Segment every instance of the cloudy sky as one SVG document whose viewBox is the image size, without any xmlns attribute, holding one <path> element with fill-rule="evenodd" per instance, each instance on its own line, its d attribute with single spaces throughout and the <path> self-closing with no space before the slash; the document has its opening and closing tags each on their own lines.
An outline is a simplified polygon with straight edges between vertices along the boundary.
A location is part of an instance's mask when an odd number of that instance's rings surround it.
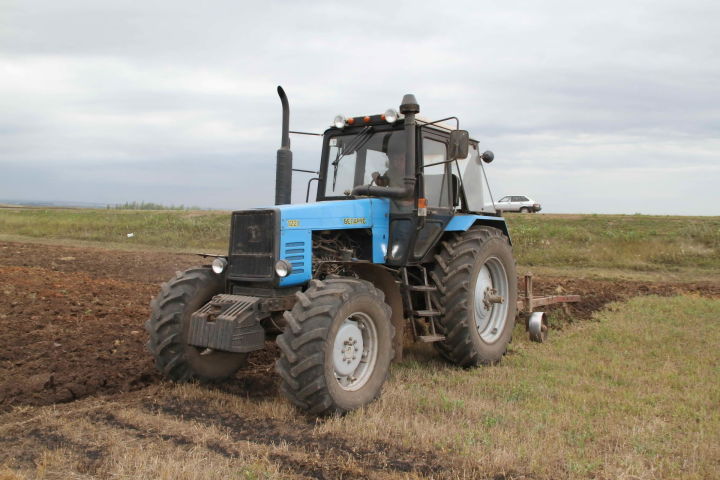
<svg viewBox="0 0 720 480">
<path fill-rule="evenodd" d="M 321 2 L 171 1 L 135 2 L 0 0 L 0 199 L 100 202 L 146 201 L 230 209 L 272 204 L 275 152 L 279 144 L 281 109 L 274 87 L 281 83 L 290 97 L 292 129 L 322 132 L 337 113 L 357 115 L 397 108 L 404 93 L 415 93 L 425 117 L 459 116 L 464 127 L 497 155 L 487 172 L 496 199 L 508 193 L 527 194 L 541 202 L 548 212 L 688 214 L 720 215 L 720 3 L 715 1 L 495 2 Z M 292 138 L 296 167 L 315 169 L 319 160 L 319 139 L 298 136 Z M 303 199 L 307 175 L 295 174 L 294 198 Z"/>
</svg>

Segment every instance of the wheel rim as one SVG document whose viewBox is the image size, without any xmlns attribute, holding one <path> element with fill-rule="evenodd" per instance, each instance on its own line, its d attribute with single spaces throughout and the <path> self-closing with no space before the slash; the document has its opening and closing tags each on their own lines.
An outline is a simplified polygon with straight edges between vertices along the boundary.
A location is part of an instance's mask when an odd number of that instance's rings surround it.
<svg viewBox="0 0 720 480">
<path fill-rule="evenodd" d="M 501 261 L 496 257 L 490 257 L 484 263 L 477 275 L 474 294 L 474 314 L 476 326 L 481 339 L 487 343 L 491 343 L 497 340 L 503 332 L 507 318 L 509 285 L 506 271 Z"/>
<path fill-rule="evenodd" d="M 332 354 L 335 379 L 341 388 L 347 391 L 354 391 L 360 389 L 368 380 L 371 376 L 376 364 L 378 352 L 378 335 L 375 323 L 369 315 L 359 312 L 355 312 L 348 316 L 341 324 L 335 337 Z"/>
</svg>

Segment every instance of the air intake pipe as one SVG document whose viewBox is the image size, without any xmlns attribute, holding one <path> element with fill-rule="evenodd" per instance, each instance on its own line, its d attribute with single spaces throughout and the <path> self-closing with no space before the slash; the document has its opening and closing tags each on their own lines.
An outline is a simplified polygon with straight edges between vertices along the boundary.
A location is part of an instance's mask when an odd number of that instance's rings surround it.
<svg viewBox="0 0 720 480">
<path fill-rule="evenodd" d="M 400 199 L 408 198 L 413 196 L 415 184 L 416 132 L 416 121 L 415 116 L 420 110 L 416 99 L 413 94 L 406 94 L 403 98 L 400 107 L 400 112 L 405 116 L 404 123 L 406 139 L 405 170 L 404 184 L 403 187 L 390 187 L 368 186 L 364 185 L 356 186 L 353 190 L 353 195 L 359 195 L 385 197 Z"/>
<path fill-rule="evenodd" d="M 292 153 L 290 149 L 289 126 L 289 106 L 287 97 L 282 87 L 278 85 L 277 90 L 282 103 L 283 115 L 281 148 L 277 150 L 276 176 L 275 191 L 275 205 L 290 204 L 291 200 L 292 176 Z"/>
</svg>

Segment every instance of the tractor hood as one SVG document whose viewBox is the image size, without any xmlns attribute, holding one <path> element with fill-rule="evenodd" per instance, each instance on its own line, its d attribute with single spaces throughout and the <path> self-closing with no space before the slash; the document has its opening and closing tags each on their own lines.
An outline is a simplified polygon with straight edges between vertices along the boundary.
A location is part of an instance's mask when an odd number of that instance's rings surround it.
<svg viewBox="0 0 720 480">
<path fill-rule="evenodd" d="M 300 285 L 310 280 L 312 272 L 312 231 L 319 231 L 353 229 L 369 229 L 372 234 L 372 262 L 377 263 L 384 263 L 388 248 L 389 200 L 382 198 L 363 198 L 358 199 L 319 202 L 317 203 L 292 205 L 277 205 L 264 210 L 273 210 L 278 213 L 279 241 L 276 251 L 279 259 L 286 260 L 292 267 L 291 274 L 280 280 L 279 285 L 284 286 Z"/>
<path fill-rule="evenodd" d="M 388 222 L 389 200 L 380 198 L 367 198 L 363 199 L 330 201 L 307 204 L 289 205 L 280 205 L 271 207 L 280 211 L 280 230 L 330 230 L 354 228 L 387 228 Z"/>
</svg>

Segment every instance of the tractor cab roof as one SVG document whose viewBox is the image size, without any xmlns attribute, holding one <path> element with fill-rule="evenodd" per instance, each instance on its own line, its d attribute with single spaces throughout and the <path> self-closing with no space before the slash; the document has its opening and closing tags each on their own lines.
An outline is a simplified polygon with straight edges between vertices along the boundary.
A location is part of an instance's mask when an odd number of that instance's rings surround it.
<svg viewBox="0 0 720 480">
<path fill-rule="evenodd" d="M 334 125 L 329 128 L 328 131 L 337 130 L 341 130 L 347 127 L 388 125 L 401 122 L 405 117 L 401 114 L 397 114 L 396 120 L 392 122 L 388 121 L 386 114 L 377 114 L 375 115 L 369 115 L 353 117 L 344 117 L 339 115 L 335 118 Z M 449 132 L 455 130 L 452 125 L 444 122 L 435 122 L 419 115 L 415 117 L 419 126 L 428 125 L 428 128 L 433 128 L 445 132 Z"/>
</svg>

